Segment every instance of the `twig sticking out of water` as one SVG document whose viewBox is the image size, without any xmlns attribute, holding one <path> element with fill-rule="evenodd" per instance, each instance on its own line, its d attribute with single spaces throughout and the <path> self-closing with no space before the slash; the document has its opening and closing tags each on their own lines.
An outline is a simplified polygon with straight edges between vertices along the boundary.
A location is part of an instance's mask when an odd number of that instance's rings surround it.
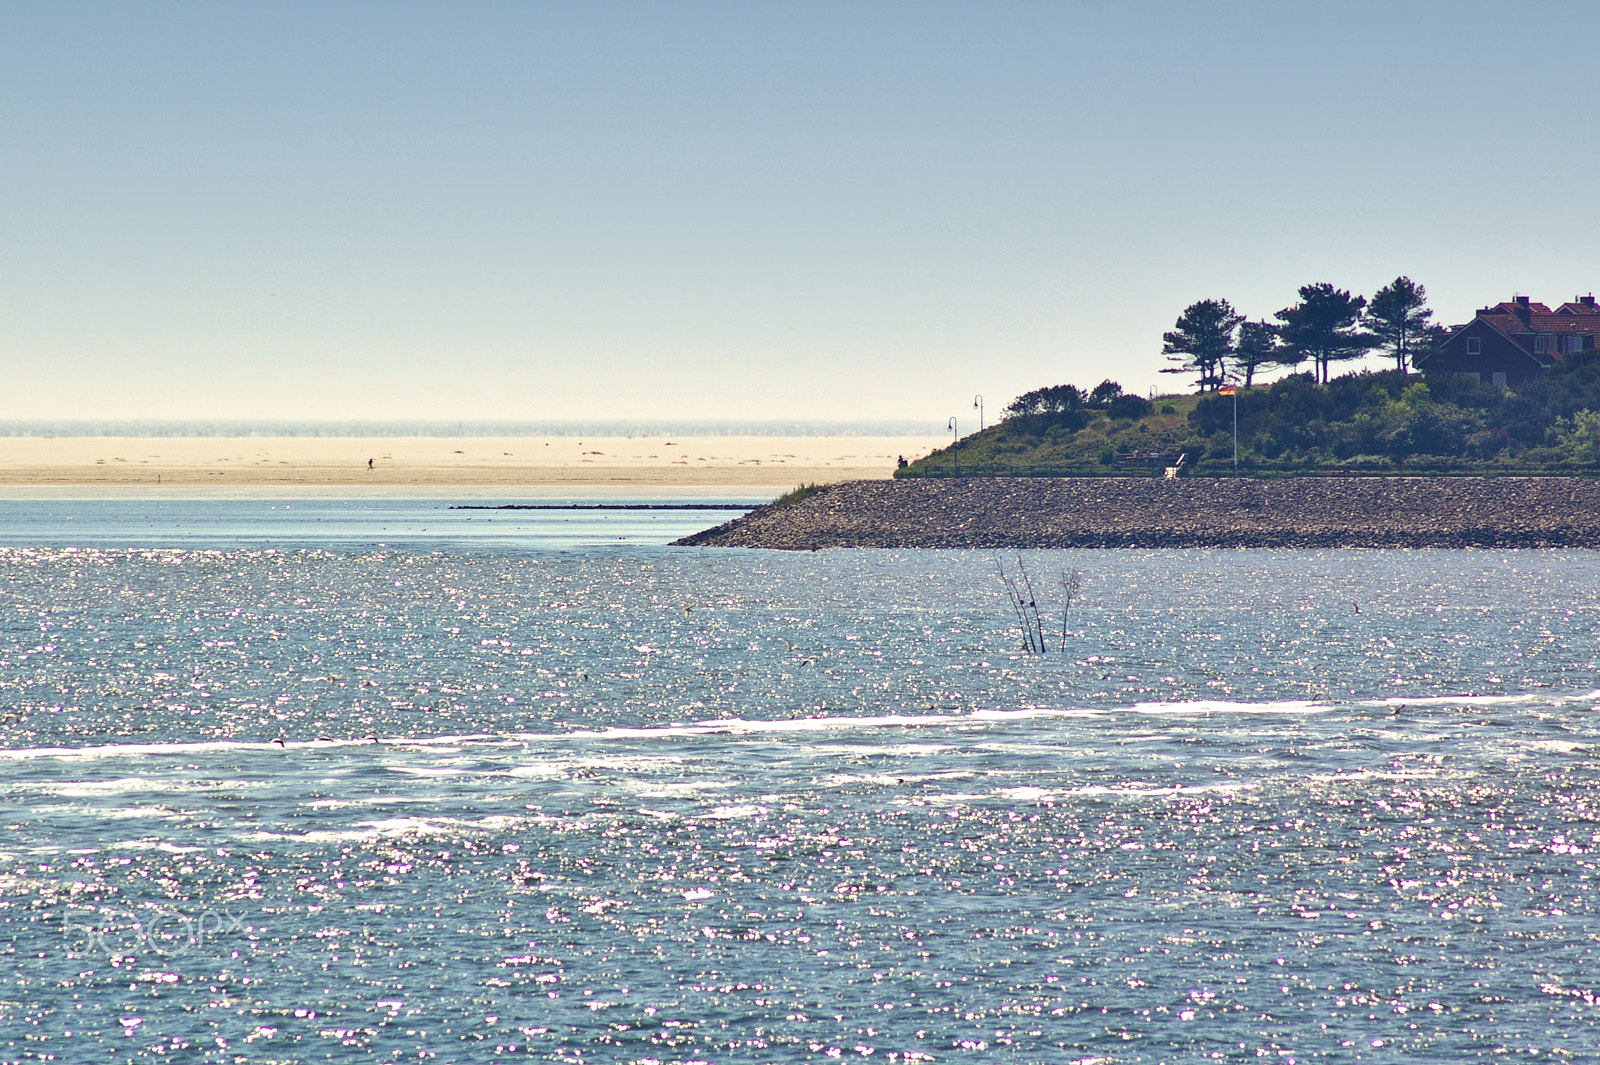
<svg viewBox="0 0 1600 1065">
<path fill-rule="evenodd" d="M 1060 650 L 1064 653 L 1066 641 L 1068 613 L 1074 599 L 1078 597 L 1081 591 L 1082 580 L 1080 571 L 1076 569 L 1061 572 L 1060 578 L 1064 597 Z"/>
<path fill-rule="evenodd" d="M 1035 595 L 1020 556 L 1018 560 L 1020 579 L 1014 578 L 1006 572 L 1003 563 L 996 561 L 1002 581 L 1006 585 L 1016 618 L 1024 636 L 1026 650 L 1030 653 L 1045 653 L 1046 647 L 1042 630 L 1042 624 Z"/>
<path fill-rule="evenodd" d="M 1014 578 L 1007 574 L 1002 563 L 997 560 L 997 566 L 1002 581 L 1008 592 L 1008 597 L 1013 609 L 1017 622 L 1025 637 L 1026 649 L 1030 652 L 1034 651 L 1032 631 L 1027 621 L 1023 597 Z"/>
<path fill-rule="evenodd" d="M 1008 600 L 1011 606 L 1019 626 L 1023 626 L 1023 618 L 1020 606 L 1020 598 L 1015 584 L 1011 577 L 1006 573 L 1002 564 L 997 562 L 997 567 L 1001 579 L 1008 593 Z"/>
<path fill-rule="evenodd" d="M 1042 621 L 1039 613 L 1037 601 L 1021 557 L 1017 556 L 1018 565 L 1027 594 L 1027 606 L 1031 612 L 1032 627 L 1029 633 L 1030 642 L 1037 653 L 1044 653 L 1046 649 L 1042 628 Z"/>
</svg>

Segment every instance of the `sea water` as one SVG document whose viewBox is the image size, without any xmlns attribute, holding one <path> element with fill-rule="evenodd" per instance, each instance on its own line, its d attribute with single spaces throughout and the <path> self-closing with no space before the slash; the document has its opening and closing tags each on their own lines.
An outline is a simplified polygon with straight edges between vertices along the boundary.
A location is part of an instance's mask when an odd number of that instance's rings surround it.
<svg viewBox="0 0 1600 1065">
<path fill-rule="evenodd" d="M 1596 901 L 1600 554 L 1569 551 L 758 552 L 662 546 L 729 514 L 508 512 L 445 512 L 438 504 L 306 504 L 163 502 L 0 506 L 0 1029 L 3 1061 L 919 1062 L 1442 1061 L 1593 1056 L 1600 1048 L 1600 905 Z M 1063 577 L 1081 573 L 1079 597 L 1066 604 Z"/>
</svg>

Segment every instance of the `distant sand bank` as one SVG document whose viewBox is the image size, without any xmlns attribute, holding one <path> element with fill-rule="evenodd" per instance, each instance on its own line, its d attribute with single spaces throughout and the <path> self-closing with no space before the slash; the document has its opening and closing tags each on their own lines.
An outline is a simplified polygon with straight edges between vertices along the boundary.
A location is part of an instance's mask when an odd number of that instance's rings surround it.
<svg viewBox="0 0 1600 1065">
<path fill-rule="evenodd" d="M 937 437 L 603 437 L 409 438 L 250 437 L 232 438 L 0 437 L 0 488 L 12 495 L 31 489 L 129 490 L 187 488 L 232 491 L 328 488 L 385 494 L 409 490 L 578 488 L 679 489 L 723 487 L 755 491 L 807 483 L 890 477 L 898 456 L 917 458 L 946 442 Z"/>
</svg>

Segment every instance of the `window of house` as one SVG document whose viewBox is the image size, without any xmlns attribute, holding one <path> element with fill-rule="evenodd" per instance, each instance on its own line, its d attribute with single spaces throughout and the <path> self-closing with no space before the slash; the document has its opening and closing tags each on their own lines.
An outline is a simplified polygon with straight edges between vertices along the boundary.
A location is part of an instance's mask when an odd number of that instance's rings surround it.
<svg viewBox="0 0 1600 1065">
<path fill-rule="evenodd" d="M 1560 351 L 1563 353 L 1572 353 L 1581 352 L 1584 348 L 1584 339 L 1582 335 L 1566 335 L 1561 337 Z"/>
<path fill-rule="evenodd" d="M 1533 349 L 1535 353 L 1544 354 L 1549 353 L 1553 350 L 1551 342 L 1553 338 L 1547 334 L 1539 334 L 1534 337 L 1534 345 Z"/>
<path fill-rule="evenodd" d="M 1491 374 L 1491 381 L 1493 386 L 1502 388 L 1506 387 L 1507 381 L 1507 375 L 1503 372 L 1495 372 Z"/>
<path fill-rule="evenodd" d="M 1481 354 L 1481 338 L 1477 337 L 1468 337 L 1466 340 L 1466 354 L 1473 355 Z"/>
</svg>

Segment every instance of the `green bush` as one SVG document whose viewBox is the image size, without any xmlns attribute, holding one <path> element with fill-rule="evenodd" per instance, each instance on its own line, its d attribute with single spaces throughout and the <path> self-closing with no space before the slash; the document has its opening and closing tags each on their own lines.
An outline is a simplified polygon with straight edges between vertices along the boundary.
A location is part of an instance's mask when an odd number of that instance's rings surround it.
<svg viewBox="0 0 1600 1065">
<path fill-rule="evenodd" d="M 1559 419 L 1554 428 L 1558 450 L 1571 461 L 1583 464 L 1600 463 L 1600 413 L 1585 409 L 1575 412 L 1571 419 Z"/>
<path fill-rule="evenodd" d="M 1105 409 L 1110 418 L 1121 420 L 1141 419 L 1150 415 L 1155 407 L 1150 401 L 1137 395 L 1126 394 L 1117 396 L 1108 403 Z"/>
<path fill-rule="evenodd" d="M 1189 464 L 1212 470 L 1232 465 L 1236 401 L 1240 466 L 1268 473 L 1302 469 L 1431 470 L 1600 470 L 1600 357 L 1580 364 L 1561 366 L 1513 390 L 1485 385 L 1457 375 L 1407 375 L 1392 371 L 1349 374 L 1322 386 L 1308 374 L 1295 374 L 1265 386 L 1239 390 L 1235 399 L 1214 394 L 1167 398 L 1157 405 L 1105 382 L 1090 393 L 1066 385 L 1022 396 L 999 425 L 961 441 L 961 466 L 1070 471 L 1111 473 L 1117 453 L 1187 452 Z M 954 466 L 948 446 L 913 464 L 907 475 L 948 475 Z"/>
</svg>

